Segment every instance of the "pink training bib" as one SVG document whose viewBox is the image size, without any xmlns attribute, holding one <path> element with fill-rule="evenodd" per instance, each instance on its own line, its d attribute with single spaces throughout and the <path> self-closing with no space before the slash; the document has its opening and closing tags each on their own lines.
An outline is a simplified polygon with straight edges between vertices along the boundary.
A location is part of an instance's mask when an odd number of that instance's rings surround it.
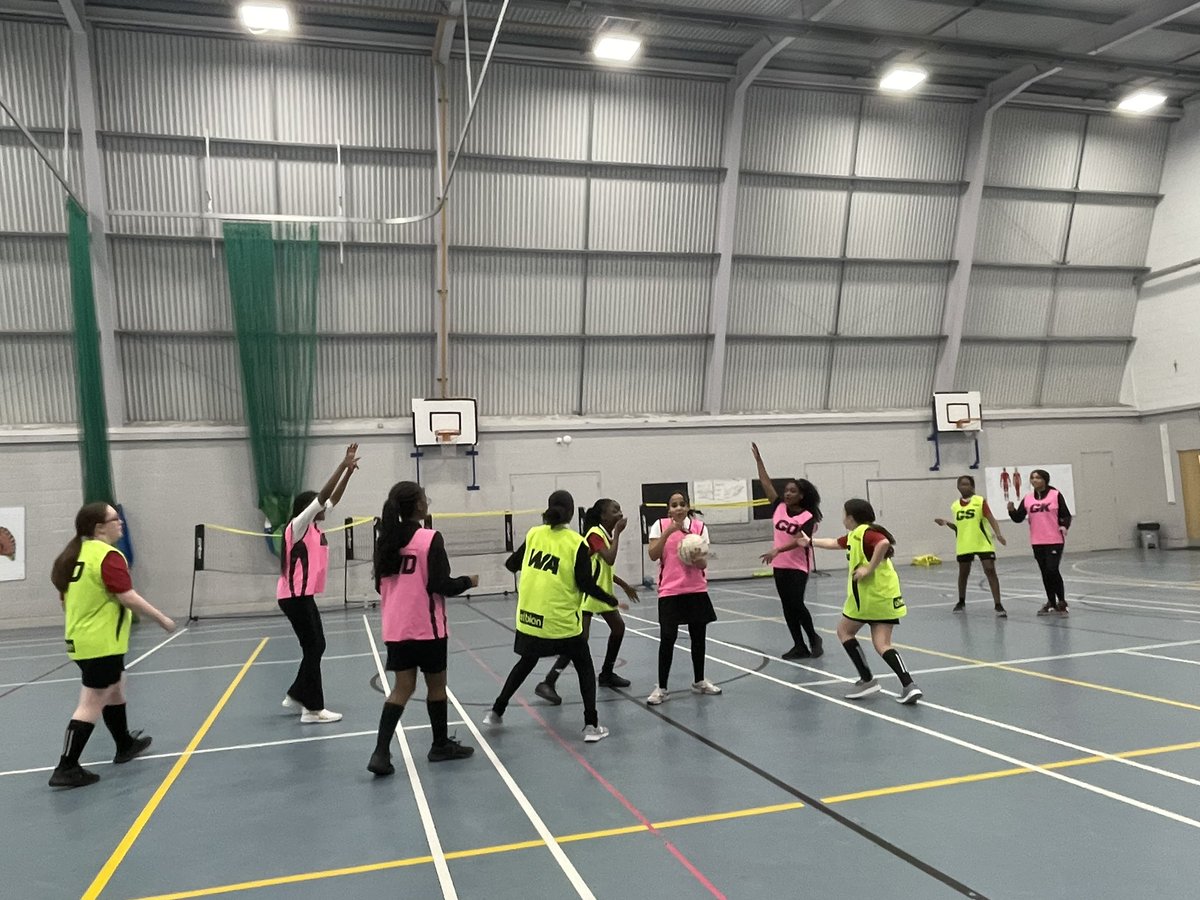
<svg viewBox="0 0 1200 900">
<path fill-rule="evenodd" d="M 1044 498 L 1037 499 L 1032 492 L 1021 499 L 1027 513 L 1030 530 L 1031 545 L 1060 545 L 1065 542 L 1059 528 L 1058 513 L 1060 496 L 1058 490 L 1051 487 Z"/>
<path fill-rule="evenodd" d="M 315 596 L 325 591 L 328 566 L 328 547 L 323 533 L 315 522 L 311 523 L 299 542 L 294 541 L 290 521 L 284 530 L 284 568 L 277 584 L 277 599 L 288 599 L 301 596 Z"/>
<path fill-rule="evenodd" d="M 805 524 L 814 517 L 809 511 L 803 511 L 794 517 L 788 514 L 786 504 L 780 501 L 776 506 L 773 515 L 774 532 L 774 547 L 780 547 L 792 543 Z M 780 553 L 772 561 L 772 568 L 793 569 L 807 572 L 811 570 L 812 553 L 810 547 L 796 547 Z"/>
<path fill-rule="evenodd" d="M 428 590 L 429 548 L 437 531 L 421 527 L 414 534 L 408 545 L 399 551 L 401 564 L 399 573 L 382 578 L 380 584 L 382 624 L 385 643 L 407 640 L 429 640 L 449 637 L 444 598 Z"/>
<path fill-rule="evenodd" d="M 678 547 L 684 536 L 684 532 L 674 532 L 666 540 L 660 562 L 658 593 L 660 597 L 703 592 L 707 591 L 707 579 L 706 570 L 685 565 L 679 558 Z M 703 522 L 692 516 L 688 533 L 700 535 L 704 528 Z M 671 524 L 671 519 L 664 519 L 659 522 L 660 530 L 665 531 Z"/>
</svg>

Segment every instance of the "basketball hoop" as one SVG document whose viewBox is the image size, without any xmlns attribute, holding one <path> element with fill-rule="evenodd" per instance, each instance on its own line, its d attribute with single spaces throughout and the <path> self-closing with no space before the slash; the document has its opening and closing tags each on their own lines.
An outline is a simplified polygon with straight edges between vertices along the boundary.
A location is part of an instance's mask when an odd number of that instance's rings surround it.
<svg viewBox="0 0 1200 900">
<path fill-rule="evenodd" d="M 953 425 L 955 430 L 960 433 L 978 432 L 982 430 L 981 421 L 979 418 L 968 417 L 954 420 Z"/>
<path fill-rule="evenodd" d="M 454 429 L 439 429 L 435 431 L 435 435 L 438 442 L 443 445 L 448 445 L 453 443 L 461 434 L 460 430 Z"/>
</svg>

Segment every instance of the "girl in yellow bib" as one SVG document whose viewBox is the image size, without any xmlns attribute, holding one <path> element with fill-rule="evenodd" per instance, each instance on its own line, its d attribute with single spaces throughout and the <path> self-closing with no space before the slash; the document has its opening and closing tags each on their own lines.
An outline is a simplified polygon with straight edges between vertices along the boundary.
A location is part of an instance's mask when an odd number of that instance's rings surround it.
<svg viewBox="0 0 1200 900">
<path fill-rule="evenodd" d="M 128 649 L 133 611 L 156 621 L 166 632 L 174 631 L 175 623 L 140 596 L 133 588 L 126 559 L 114 546 L 123 535 L 123 522 L 113 507 L 104 502 L 85 504 L 75 518 L 75 535 L 52 565 L 51 581 L 60 594 L 65 614 L 65 636 L 68 655 L 81 669 L 82 685 L 78 704 L 67 726 L 62 755 L 49 781 L 50 786 L 70 788 L 94 784 L 100 776 L 81 767 L 79 760 L 97 721 L 102 717 L 117 746 L 113 763 L 124 764 L 148 749 L 152 739 L 139 731 L 128 731 L 126 713 L 124 655 Z"/>
<path fill-rule="evenodd" d="M 836 539 L 810 538 L 802 533 L 796 535 L 800 543 L 826 549 L 843 549 L 847 551 L 849 565 L 846 602 L 837 629 L 837 635 L 859 674 L 859 679 L 845 698 L 854 700 L 864 698 L 881 690 L 867 665 L 856 636 L 863 625 L 869 625 L 874 648 L 899 678 L 902 688 L 897 701 L 907 705 L 915 704 L 923 695 L 890 642 L 893 628 L 907 612 L 901 593 L 899 578 L 891 561 L 894 551 L 895 540 L 888 530 L 875 523 L 875 513 L 871 503 L 862 499 L 850 499 L 844 505 L 844 524 L 850 533 Z"/>
<path fill-rule="evenodd" d="M 962 475 L 957 482 L 960 498 L 952 504 L 949 519 L 935 518 L 936 525 L 948 527 L 956 533 L 956 555 L 959 566 L 958 581 L 958 599 L 952 612 L 965 612 L 965 599 L 973 558 L 979 558 L 991 590 L 996 617 L 1007 618 L 1007 613 L 1001 602 L 999 580 L 996 572 L 994 539 L 1002 545 L 1007 544 L 986 500 L 975 493 L 975 479 L 969 475 Z"/>
</svg>

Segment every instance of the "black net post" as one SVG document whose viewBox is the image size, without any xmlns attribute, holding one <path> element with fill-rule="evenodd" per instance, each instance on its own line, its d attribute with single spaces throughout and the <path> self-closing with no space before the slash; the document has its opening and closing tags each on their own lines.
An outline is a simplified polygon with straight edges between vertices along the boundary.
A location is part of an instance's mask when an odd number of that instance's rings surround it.
<svg viewBox="0 0 1200 900">
<path fill-rule="evenodd" d="M 189 602 L 188 621 L 196 621 L 198 617 L 194 616 L 194 604 L 196 577 L 196 573 L 205 569 L 205 524 L 197 524 L 194 529 L 193 552 L 193 570 Z"/>
</svg>

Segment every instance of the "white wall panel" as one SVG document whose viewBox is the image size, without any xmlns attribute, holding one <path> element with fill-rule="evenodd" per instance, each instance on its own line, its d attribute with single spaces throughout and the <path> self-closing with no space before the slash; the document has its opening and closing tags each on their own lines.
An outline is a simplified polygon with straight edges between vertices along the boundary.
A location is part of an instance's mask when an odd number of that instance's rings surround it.
<svg viewBox="0 0 1200 900">
<path fill-rule="evenodd" d="M 966 136 L 971 107 L 967 104 L 922 101 L 915 98 L 871 95 L 864 99 L 863 119 L 858 148 L 857 175 L 928 180 L 957 180 L 961 178 L 966 142 Z"/>
<path fill-rule="evenodd" d="M 833 364 L 829 403 L 830 409 L 840 411 L 928 407 L 938 346 L 936 340 L 925 343 L 890 343 L 884 340 L 839 342 L 833 347 Z"/>
<path fill-rule="evenodd" d="M 4 86 L 2 95 L 27 128 L 62 128 L 65 65 L 68 55 L 66 45 L 68 33 L 66 28 L 56 25 L 5 20 L 0 26 L 0 85 Z M 11 124 L 7 116 L 0 116 L 0 124 L 6 127 Z M 72 105 L 71 120 L 75 118 Z"/>
<path fill-rule="evenodd" d="M 775 256 L 813 256 L 838 257 L 842 250 L 842 240 L 849 202 L 844 185 L 822 182 L 745 175 L 739 192 L 736 249 L 739 254 Z"/>
<path fill-rule="evenodd" d="M 67 247 L 63 239 L 4 237 L 0 239 L 0 331 L 70 331 L 73 325 Z"/>
<path fill-rule="evenodd" d="M 588 71 L 494 63 L 489 70 L 465 147 L 465 153 L 585 161 L 588 155 L 592 99 L 591 93 L 594 74 Z M 451 67 L 450 80 L 455 118 L 450 140 L 452 145 L 457 141 L 467 110 L 467 84 L 462 62 L 456 59 Z M 473 66 L 478 72 L 478 60 Z"/>
<path fill-rule="evenodd" d="M 670 259 L 623 257 L 595 257 L 587 260 L 586 330 L 588 334 L 700 334 L 706 332 L 715 263 L 704 259 Z"/>
<path fill-rule="evenodd" d="M 519 415 L 530 416 L 571 415 L 577 410 L 581 349 L 580 342 L 573 340 L 533 340 L 517 338 L 509 340 L 479 340 L 452 336 L 450 344 L 452 395 L 479 398 L 479 414 L 487 416 Z"/>
<path fill-rule="evenodd" d="M 230 424 L 242 421 L 242 395 L 235 340 L 231 337 L 139 336 L 126 334 L 119 338 L 119 347 L 124 377 L 124 392 L 128 419 L 131 424 L 154 422 L 201 422 Z"/>
<path fill-rule="evenodd" d="M 950 270 L 947 266 L 867 265 L 847 265 L 842 293 L 838 330 L 840 334 L 889 336 L 900 335 L 939 335 Z"/>
<path fill-rule="evenodd" d="M 1109 198 L 1095 199 L 1082 196 L 1076 204 L 1071 224 L 1071 232 L 1067 255 L 1068 261 L 1073 264 L 1144 266 L 1156 207 L 1153 201 L 1133 198 Z"/>
<path fill-rule="evenodd" d="M 1071 210 L 1069 198 L 1033 197 L 1000 190 L 986 192 L 981 207 L 975 254 L 977 260 L 987 262 L 1027 263 L 1044 264 L 1061 262 Z"/>
<path fill-rule="evenodd" d="M 1055 274 L 1052 270 L 1025 270 L 975 267 L 972 271 L 964 324 L 964 334 L 968 336 L 999 337 L 1039 337 L 1045 335 L 1054 290 Z"/>
<path fill-rule="evenodd" d="M 753 87 L 747 94 L 743 144 L 742 165 L 746 170 L 798 174 L 853 175 L 855 137 L 860 99 L 850 94 L 833 93 L 768 87 Z"/>
<path fill-rule="evenodd" d="M 1025 408 L 1036 405 L 1044 350 L 1043 345 L 1034 343 L 974 343 L 967 339 L 962 344 L 955 382 L 955 390 L 980 390 L 985 422 L 990 409 Z"/>
<path fill-rule="evenodd" d="M 279 209 L 281 213 L 291 215 L 337 216 L 339 187 L 336 154 L 332 149 L 288 148 L 276 152 L 277 160 L 279 191 Z"/>
<path fill-rule="evenodd" d="M 597 176 L 592 179 L 590 203 L 589 247 L 596 249 L 641 252 L 713 253 L 718 184 L 715 177 L 631 170 L 618 174 Z"/>
<path fill-rule="evenodd" d="M 1018 187 L 1073 188 L 1086 121 L 1084 114 L 1052 110 L 1035 110 L 1004 106 L 994 115 L 986 181 L 991 185 Z"/>
<path fill-rule="evenodd" d="M 345 246 L 343 262 L 339 262 L 338 246 L 326 244 L 320 247 L 320 276 L 318 288 L 318 331 L 323 334 L 349 332 L 400 335 L 410 333 L 432 333 L 435 300 L 432 278 L 434 259 L 431 249 L 399 246 Z M 452 324 L 454 319 L 455 281 L 451 279 Z"/>
<path fill-rule="evenodd" d="M 1086 190 L 1104 190 L 1155 193 L 1159 188 L 1170 127 L 1168 122 L 1134 117 L 1096 115 L 1089 122 L 1080 175 L 1080 188 Z"/>
<path fill-rule="evenodd" d="M 232 331 L 233 327 L 226 270 L 222 245 L 217 242 L 215 258 L 211 242 L 200 241 L 156 240 L 141 238 L 115 238 L 111 241 L 119 328 L 126 330 L 174 331 L 185 332 Z"/>
<path fill-rule="evenodd" d="M 898 185 L 857 187 L 851 196 L 849 229 L 846 252 L 849 257 L 924 259 L 948 259 L 951 254 L 958 204 L 957 189 Z"/>
<path fill-rule="evenodd" d="M 585 246 L 587 181 L 585 176 L 576 170 L 534 163 L 486 163 L 475 161 L 461 165 L 453 188 L 449 218 L 451 243 L 456 245 L 549 249 L 579 249 Z"/>
<path fill-rule="evenodd" d="M 5 387 L 0 392 L 0 426 L 74 423 L 76 414 L 76 390 L 73 343 L 71 337 L 11 335 L 0 334 L 0 383 Z"/>
<path fill-rule="evenodd" d="M 0 131 L 0 212 L 0 231 L 46 233 L 66 233 L 65 191 L 19 131 Z M 44 134 L 38 136 L 39 142 L 57 164 L 61 162 L 62 136 L 51 137 Z M 80 195 L 81 180 L 76 173 L 78 154 L 74 153 L 66 177 Z"/>
<path fill-rule="evenodd" d="M 378 219 L 422 214 L 434 207 L 433 192 L 434 175 L 431 158 L 403 153 L 355 151 L 342 154 L 346 166 L 346 213 L 349 218 Z M 350 239 L 357 241 L 391 243 L 432 243 L 432 223 L 428 220 L 406 225 L 350 225 L 349 230 Z M 458 182 L 447 208 L 452 232 L 457 215 L 465 215 L 469 205 L 464 196 L 464 182 Z M 461 242 L 452 236 L 451 243 Z"/>
<path fill-rule="evenodd" d="M 1133 274 L 1126 272 L 1076 272 L 1064 271 L 1059 273 L 1053 317 L 1049 333 L 1064 336 L 1127 336 L 1131 334 L 1137 302 L 1137 294 L 1133 285 Z"/>
<path fill-rule="evenodd" d="M 254 145 L 220 145 L 213 148 L 211 163 L 212 180 L 210 188 L 215 212 L 245 214 L 275 214 L 279 212 L 279 187 L 276 158 L 277 152 L 274 148 Z"/>
<path fill-rule="evenodd" d="M 835 333 L 841 264 L 836 262 L 795 262 L 746 260 L 735 260 L 730 289 L 728 331 L 733 334 L 796 335 L 822 335 Z"/>
<path fill-rule="evenodd" d="M 110 212 L 199 213 L 205 208 L 201 176 L 203 145 L 189 142 L 115 138 L 104 140 L 104 155 Z M 166 218 L 151 216 L 128 217 L 113 215 L 111 232 L 156 235 L 193 236 L 205 234 L 202 221 L 197 218 Z M 217 209 L 230 211 L 236 187 L 227 179 L 215 179 Z M 220 168 L 223 175 L 227 175 L 228 165 L 217 166 L 214 160 L 214 170 Z"/>
<path fill-rule="evenodd" d="M 1046 365 L 1042 395 L 1042 405 L 1046 407 L 1104 406 L 1117 404 L 1128 351 L 1125 344 L 1071 344 L 1051 345 L 1047 348 Z"/>
<path fill-rule="evenodd" d="M 666 414 L 670 413 L 699 414 L 702 404 L 707 343 L 702 340 L 677 340 L 668 342 L 651 342 L 589 341 L 584 345 L 583 414 L 612 415 Z"/>
<path fill-rule="evenodd" d="M 416 338 L 396 337 L 373 339 L 324 337 L 318 342 L 313 401 L 313 417 L 319 420 L 347 418 L 406 418 L 411 414 L 411 398 L 429 395 L 433 362 L 433 341 L 431 337 Z"/>
<path fill-rule="evenodd" d="M 742 413 L 765 412 L 799 412 L 820 410 L 823 406 L 832 349 L 827 342 L 799 341 L 795 342 L 777 341 L 762 342 L 733 339 L 727 345 L 724 406 L 726 411 Z"/>
<path fill-rule="evenodd" d="M 586 260 L 578 255 L 519 254 L 479 251 L 451 252 L 451 332 L 482 334 L 578 334 L 582 332 Z"/>
<path fill-rule="evenodd" d="M 722 128 L 723 85 L 716 82 L 652 77 L 622 73 L 598 72 L 596 78 L 592 153 L 594 160 L 619 163 L 639 163 L 672 166 L 715 167 L 719 165 Z"/>
</svg>

